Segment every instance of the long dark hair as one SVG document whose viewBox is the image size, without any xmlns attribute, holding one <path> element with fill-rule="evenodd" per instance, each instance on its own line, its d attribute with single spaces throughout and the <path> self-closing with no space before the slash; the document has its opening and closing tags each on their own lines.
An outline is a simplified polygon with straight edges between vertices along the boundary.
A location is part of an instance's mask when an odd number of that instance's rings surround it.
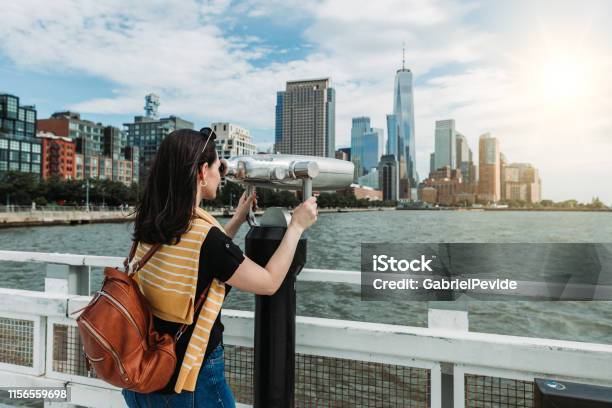
<svg viewBox="0 0 612 408">
<path fill-rule="evenodd" d="M 216 136 L 213 131 L 204 151 L 203 151 L 209 132 L 181 129 L 172 132 L 163 140 L 158 150 L 149 172 L 142 197 L 136 207 L 136 213 L 133 239 L 150 244 L 161 243 L 172 245 L 180 242 L 180 236 L 188 231 L 196 202 L 197 187 L 196 183 L 199 168 L 206 162 L 211 166 L 217 157 L 214 140 Z"/>
</svg>

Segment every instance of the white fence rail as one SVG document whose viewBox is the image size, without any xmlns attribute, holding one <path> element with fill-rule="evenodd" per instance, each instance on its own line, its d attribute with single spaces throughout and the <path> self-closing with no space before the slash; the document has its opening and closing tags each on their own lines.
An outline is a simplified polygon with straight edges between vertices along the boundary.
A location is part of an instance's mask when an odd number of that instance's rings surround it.
<svg viewBox="0 0 612 408">
<path fill-rule="evenodd" d="M 429 327 L 425 328 L 298 316 L 296 324 L 296 351 L 300 354 L 347 361 L 420 369 L 427 373 L 427 406 L 442 407 L 449 399 L 458 408 L 471 405 L 467 389 L 467 379 L 474 375 L 525 382 L 527 387 L 538 377 L 612 386 L 612 345 L 481 333 L 467 331 L 467 312 L 429 309 Z M 31 356 L 25 363 L 11 363 L 11 348 L 5 349 L 0 356 L 0 383 L 14 386 L 47 385 L 69 385 L 72 390 L 72 404 L 87 406 L 124 406 L 119 390 L 95 378 L 63 372 L 55 366 L 53 354 L 58 346 L 54 332 L 58 326 L 74 328 L 75 324 L 69 313 L 80 308 L 89 302 L 90 297 L 68 293 L 68 287 L 63 293 L 28 291 L 0 288 L 0 322 L 7 321 L 7 329 L 0 325 L 0 342 L 10 341 L 2 333 L 18 333 L 21 341 L 30 336 L 27 342 Z M 76 273 L 85 274 L 93 266 L 121 266 L 122 258 L 79 255 L 0 251 L 0 260 L 53 263 L 78 268 Z M 254 317 L 252 312 L 223 309 L 224 344 L 248 349 L 253 347 Z M 300 280 L 360 284 L 359 272 L 306 269 L 299 275 Z M 449 393 L 443 382 L 452 382 L 454 390 Z M 27 334 L 16 325 L 26 321 Z"/>
</svg>

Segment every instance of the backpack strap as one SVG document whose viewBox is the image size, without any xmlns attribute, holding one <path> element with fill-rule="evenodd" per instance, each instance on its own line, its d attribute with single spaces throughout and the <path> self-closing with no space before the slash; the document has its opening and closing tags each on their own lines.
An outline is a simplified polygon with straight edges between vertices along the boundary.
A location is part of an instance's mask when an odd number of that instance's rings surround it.
<svg viewBox="0 0 612 408">
<path fill-rule="evenodd" d="M 135 254 L 137 247 L 138 242 L 135 240 L 134 239 L 128 256 L 128 257 L 124 259 L 123 266 L 124 264 L 124 270 L 127 272 L 130 260 L 132 260 Z"/>
<path fill-rule="evenodd" d="M 134 260 L 134 257 L 138 243 L 138 242 L 134 240 L 131 248 L 129 257 L 124 260 L 124 265 L 126 273 L 128 273 L 128 276 L 132 276 L 145 265 L 154 254 L 160 249 L 163 244 L 159 243 L 153 244 L 144 256 L 133 264 Z"/>
</svg>

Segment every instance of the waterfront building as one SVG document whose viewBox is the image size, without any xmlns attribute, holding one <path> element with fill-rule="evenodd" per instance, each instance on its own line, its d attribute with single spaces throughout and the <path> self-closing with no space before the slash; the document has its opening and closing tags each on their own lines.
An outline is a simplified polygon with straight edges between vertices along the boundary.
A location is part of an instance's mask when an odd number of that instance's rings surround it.
<svg viewBox="0 0 612 408">
<path fill-rule="evenodd" d="M 277 126 L 282 123 L 282 127 L 275 130 L 275 151 L 287 154 L 298 154 L 328 157 L 335 157 L 335 90 L 331 86 L 331 81 L 328 77 L 319 79 L 292 81 L 286 82 L 286 88 L 282 95 L 277 94 L 276 122 Z"/>
<path fill-rule="evenodd" d="M 139 167 L 138 171 L 140 184 L 144 183 L 148 174 L 149 169 L 160 145 L 167 135 L 178 129 L 193 129 L 195 125 L 191 122 L 172 115 L 165 118 L 158 118 L 157 111 L 159 104 L 159 98 L 152 98 L 147 94 L 145 109 L 146 116 L 135 116 L 133 122 L 123 124 L 128 146 L 138 147 L 139 155 Z"/>
<path fill-rule="evenodd" d="M 538 169 L 534 168 L 531 164 L 527 163 L 514 163 L 513 166 L 519 166 L 520 170 L 520 182 L 527 185 L 527 201 L 531 203 L 537 203 L 542 200 L 541 195 L 542 195 L 541 190 L 541 180 Z"/>
<path fill-rule="evenodd" d="M 75 161 L 75 165 L 74 174 L 76 179 L 99 178 L 101 169 L 103 178 L 105 173 L 104 163 L 102 160 L 103 152 L 104 125 L 88 120 L 82 119 L 79 113 L 71 111 L 63 111 L 53 113 L 50 118 L 38 120 L 37 124 L 40 131 L 52 133 L 60 137 L 64 137 L 72 140 L 75 144 L 75 159 L 77 154 L 80 158 Z M 102 161 L 102 169 L 99 168 Z"/>
<path fill-rule="evenodd" d="M 437 191 L 434 187 L 428 186 L 422 186 L 424 187 L 419 188 L 419 200 L 425 203 L 432 204 L 437 204 Z"/>
<path fill-rule="evenodd" d="M 76 146 L 76 153 L 82 156 L 83 164 L 83 178 L 99 178 L 100 174 L 99 164 L 103 155 L 103 147 L 104 125 L 100 123 L 82 119 L 79 113 L 70 111 L 54 112 L 49 119 L 39 119 L 37 123 L 39 131 L 51 132 L 60 137 L 67 137 L 74 141 Z"/>
<path fill-rule="evenodd" d="M 453 169 L 447 165 L 430 173 L 428 178 L 422 181 L 419 185 L 419 199 L 424 202 L 441 204 L 442 205 L 454 205 L 457 201 L 457 194 L 461 193 L 465 193 L 463 181 L 460 169 Z"/>
<path fill-rule="evenodd" d="M 379 183 L 379 187 L 383 193 L 383 200 L 398 200 L 399 187 L 398 168 L 398 162 L 393 154 L 388 154 L 382 156 L 378 165 Z"/>
<path fill-rule="evenodd" d="M 10 135 L 0 134 L 0 176 L 4 175 L 8 171 L 14 171 L 35 174 L 38 179 L 41 173 L 41 143 L 38 141 L 34 141 L 13 139 Z"/>
<path fill-rule="evenodd" d="M 412 72 L 405 67 L 405 61 L 403 57 L 402 68 L 397 70 L 395 75 L 393 97 L 393 114 L 387 115 L 387 145 L 386 154 L 395 156 L 398 163 L 398 172 L 399 184 L 398 199 L 411 199 L 411 188 L 415 188 L 418 182 L 418 178 L 416 170 L 415 127 L 412 76 Z"/>
<path fill-rule="evenodd" d="M 4 137 L 9 137 L 14 140 L 18 140 L 35 141 L 36 137 L 36 122 L 37 112 L 34 106 L 20 104 L 20 98 L 14 95 L 4 93 L 0 93 L 0 133 L 4 134 Z"/>
<path fill-rule="evenodd" d="M 537 203 L 541 201 L 541 181 L 538 170 L 528 163 L 514 163 L 510 164 L 504 163 L 503 167 L 501 183 L 502 197 L 503 201 L 522 201 L 528 203 Z"/>
<path fill-rule="evenodd" d="M 106 179 L 114 181 L 119 181 L 129 186 L 137 177 L 137 170 L 134 165 L 134 160 L 126 158 L 127 136 L 121 129 L 88 120 L 82 119 L 80 113 L 71 111 L 55 112 L 49 119 L 39 119 L 37 124 L 40 131 L 50 133 L 62 138 L 69 138 L 75 145 L 75 151 L 72 159 L 74 168 L 73 174 L 75 179 Z"/>
<path fill-rule="evenodd" d="M 125 180 L 123 181 L 126 185 L 134 183 L 139 183 L 139 160 L 140 156 L 139 152 L 139 148 L 135 146 L 126 146 L 123 150 L 125 161 L 124 166 L 120 168 L 119 175 L 120 181 Z"/>
<path fill-rule="evenodd" d="M 480 201 L 492 203 L 496 202 L 501 199 L 501 188 L 500 155 L 499 140 L 487 133 L 480 136 L 479 141 L 479 168 L 478 197 Z"/>
<path fill-rule="evenodd" d="M 435 121 L 435 169 L 439 169 L 448 166 L 452 169 L 457 168 L 457 154 L 456 150 L 457 146 L 455 122 L 452 118 L 448 120 Z"/>
<path fill-rule="evenodd" d="M 257 153 L 257 147 L 252 143 L 252 139 L 248 130 L 238 125 L 227 122 L 217 122 L 210 125 L 217 136 L 216 143 L 217 154 L 221 158 L 229 158 L 233 156 L 246 155 L 253 155 Z"/>
<path fill-rule="evenodd" d="M 35 174 L 38 179 L 41 175 L 42 165 L 41 153 L 42 149 L 41 141 L 36 136 L 36 122 L 37 112 L 34 106 L 20 105 L 20 98 L 14 95 L 4 93 L 0 93 L 0 177 L 10 171 L 15 171 Z"/>
<path fill-rule="evenodd" d="M 368 186 L 358 185 L 352 184 L 351 186 L 345 189 L 335 191 L 337 194 L 345 196 L 353 196 L 357 199 L 366 199 L 372 201 L 379 201 L 383 199 L 383 192 Z"/>
<path fill-rule="evenodd" d="M 75 161 L 76 147 L 74 141 L 67 137 L 57 136 L 51 132 L 46 132 L 42 131 L 37 133 L 37 137 L 41 140 L 42 154 L 42 178 L 46 180 L 52 176 L 56 176 L 62 180 L 68 180 L 75 179 L 76 165 Z"/>
</svg>

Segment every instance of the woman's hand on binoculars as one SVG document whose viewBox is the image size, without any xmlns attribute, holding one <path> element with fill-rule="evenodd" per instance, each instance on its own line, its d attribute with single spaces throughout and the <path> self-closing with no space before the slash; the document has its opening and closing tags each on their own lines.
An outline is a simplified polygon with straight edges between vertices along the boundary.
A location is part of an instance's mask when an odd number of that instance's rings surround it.
<svg viewBox="0 0 612 408">
<path fill-rule="evenodd" d="M 306 230 L 316 222 L 318 214 L 317 208 L 316 197 L 311 197 L 303 202 L 294 209 L 290 225 L 292 225 L 302 231 Z"/>
<path fill-rule="evenodd" d="M 250 196 L 247 196 L 246 190 L 242 195 L 236 208 L 235 216 L 243 222 L 246 221 L 247 216 L 251 207 L 256 208 L 257 204 L 257 199 L 255 190 Z"/>
</svg>

